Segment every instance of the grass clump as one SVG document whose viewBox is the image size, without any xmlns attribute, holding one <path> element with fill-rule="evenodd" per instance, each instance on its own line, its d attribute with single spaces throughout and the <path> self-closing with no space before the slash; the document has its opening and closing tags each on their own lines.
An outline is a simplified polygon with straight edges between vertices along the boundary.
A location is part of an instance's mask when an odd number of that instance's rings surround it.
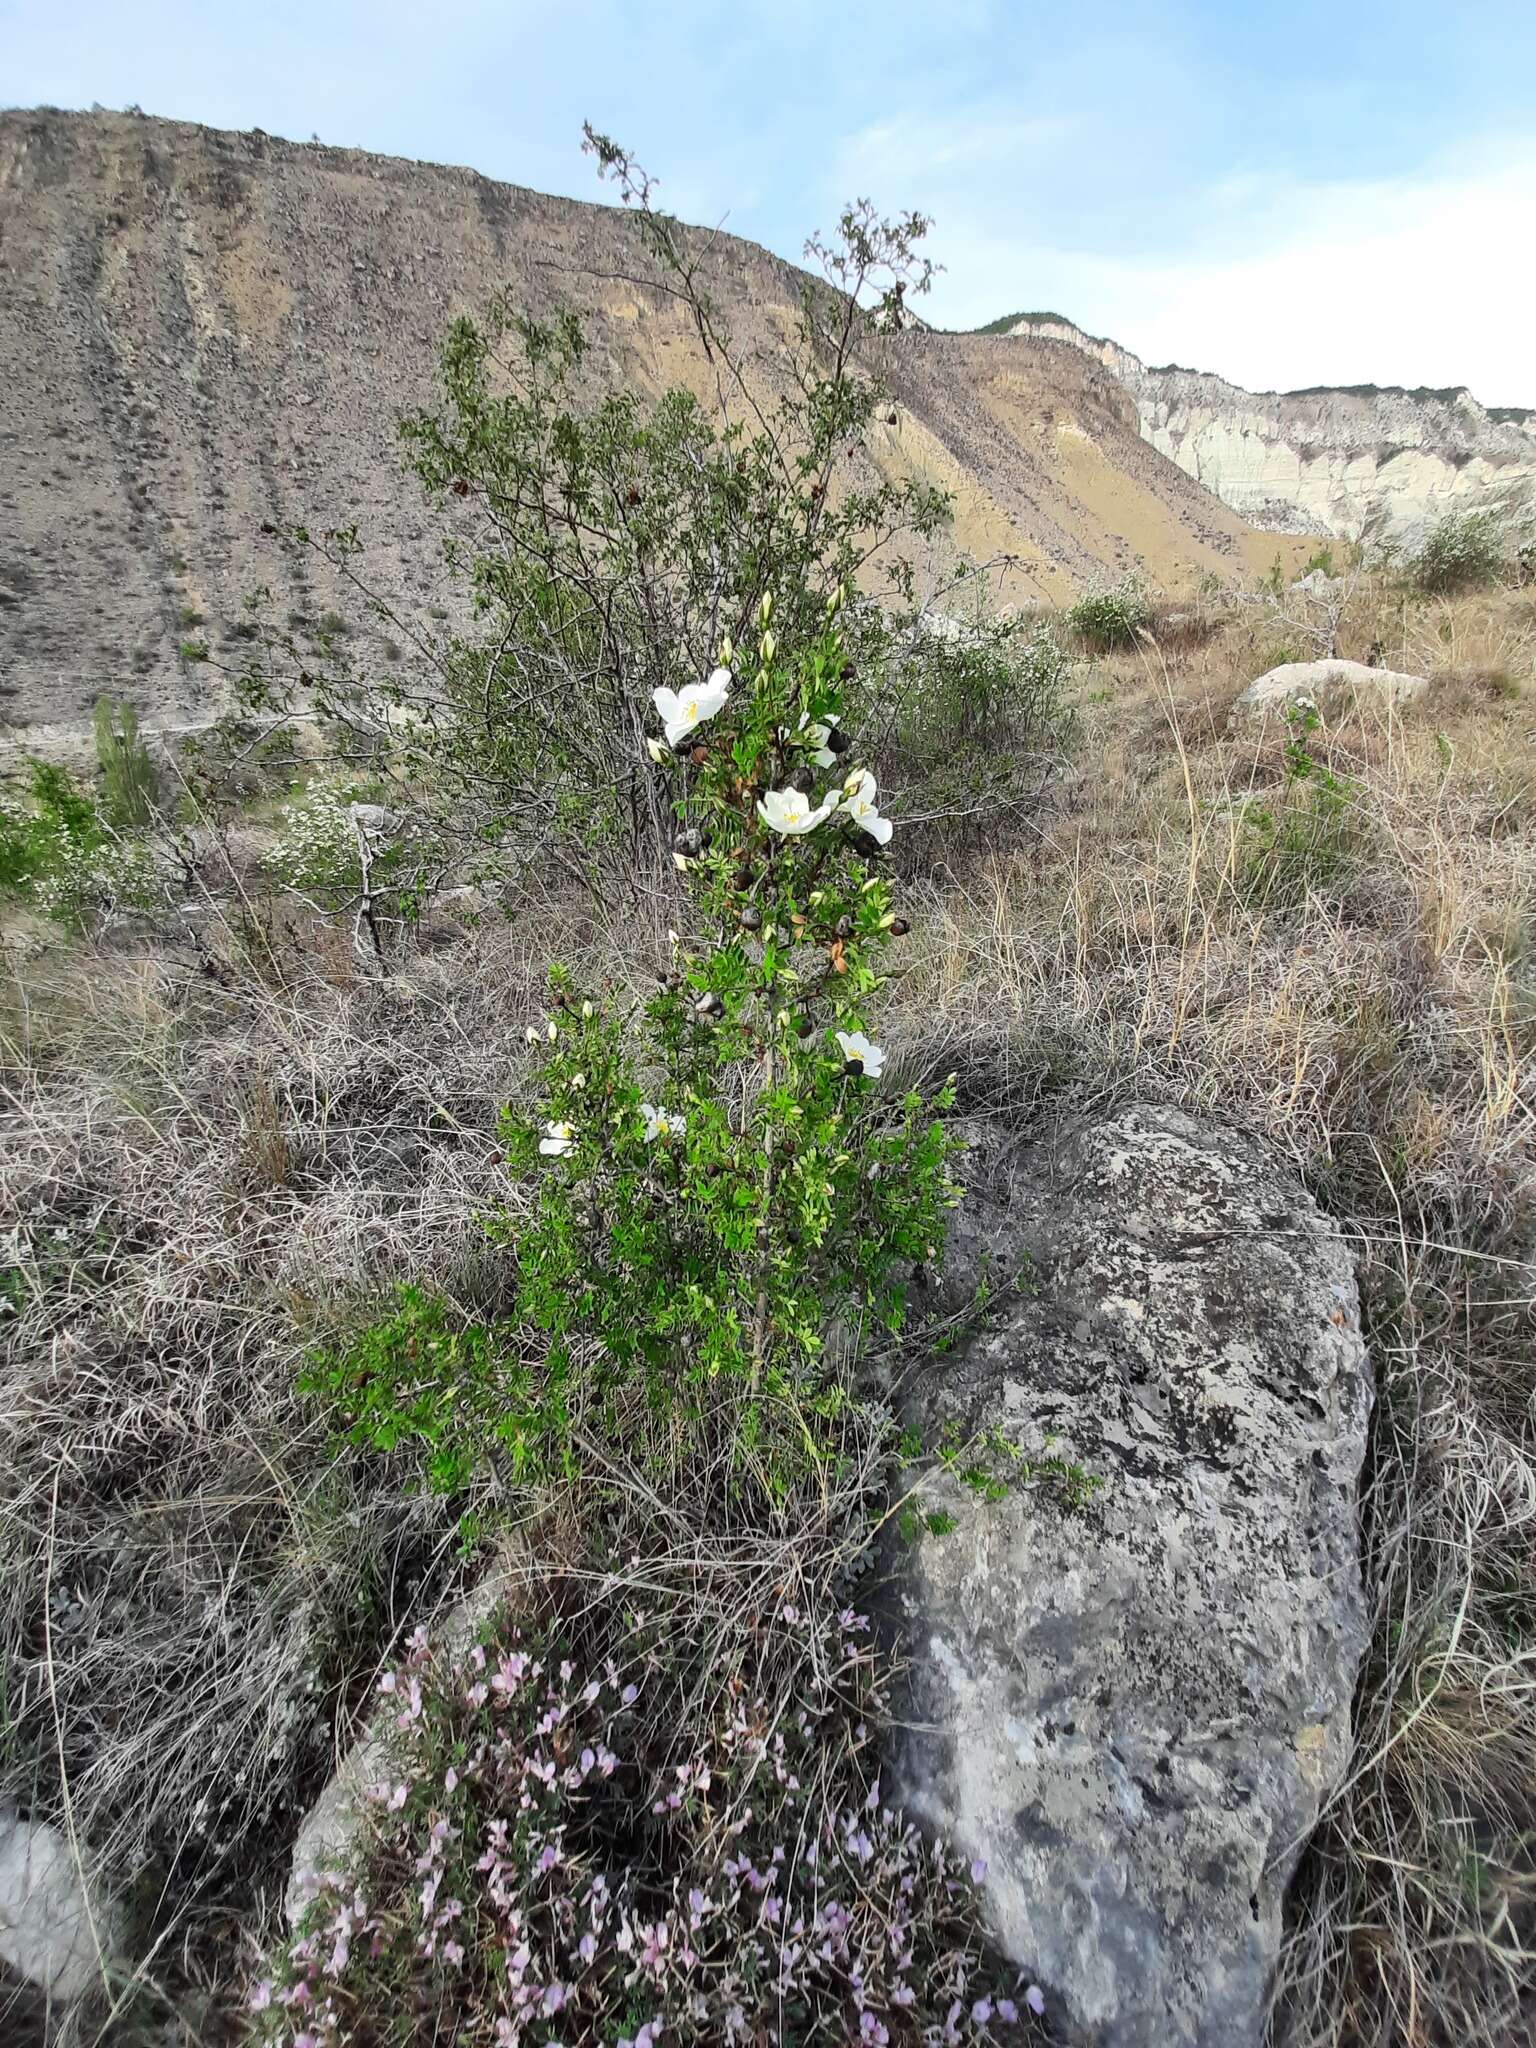
<svg viewBox="0 0 1536 2048">
<path fill-rule="evenodd" d="M 112 826 L 125 831 L 143 831 L 153 821 L 157 800 L 157 778 L 153 762 L 139 730 L 136 712 L 130 704 L 115 705 L 105 696 L 97 700 L 93 718 L 95 750 L 103 791 L 103 809 Z"/>
<path fill-rule="evenodd" d="M 1133 575 L 1086 593 L 1066 613 L 1067 622 L 1087 649 L 1102 653 L 1134 647 L 1139 635 L 1150 627 L 1153 615 L 1151 601 L 1143 582 Z"/>
<path fill-rule="evenodd" d="M 1507 539 L 1502 522 L 1491 512 L 1448 512 L 1432 527 L 1409 564 L 1411 581 L 1424 594 L 1441 595 L 1459 592 L 1489 584 L 1499 577 L 1507 557 Z"/>
</svg>

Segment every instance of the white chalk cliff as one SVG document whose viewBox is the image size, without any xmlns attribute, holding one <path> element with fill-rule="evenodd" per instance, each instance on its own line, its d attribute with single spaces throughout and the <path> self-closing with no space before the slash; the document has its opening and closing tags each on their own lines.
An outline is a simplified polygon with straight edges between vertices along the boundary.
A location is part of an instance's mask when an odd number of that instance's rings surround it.
<svg viewBox="0 0 1536 2048">
<path fill-rule="evenodd" d="M 1252 523 L 1274 529 L 1412 539 L 1446 511 L 1488 508 L 1517 519 L 1536 510 L 1536 409 L 1484 407 L 1465 387 L 1441 390 L 1364 386 L 1253 393 L 1212 374 L 1172 366 L 1150 367 L 1114 341 L 1087 334 L 1059 315 L 1019 315 L 1003 332 L 1068 342 L 1107 366 L 1134 396 L 1144 438 Z"/>
</svg>

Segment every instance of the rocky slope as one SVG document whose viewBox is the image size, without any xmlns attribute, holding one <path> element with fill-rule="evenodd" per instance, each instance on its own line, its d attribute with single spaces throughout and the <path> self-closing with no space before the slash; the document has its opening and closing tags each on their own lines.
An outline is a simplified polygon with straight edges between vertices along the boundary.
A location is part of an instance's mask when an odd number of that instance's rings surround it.
<svg viewBox="0 0 1536 2048">
<path fill-rule="evenodd" d="M 1004 333 L 1035 345 L 1047 339 L 1073 346 L 1112 372 L 1134 398 L 1143 436 L 1189 475 L 1254 524 L 1282 531 L 1323 531 L 1353 537 L 1365 534 L 1411 541 L 1447 510 L 1490 508 L 1519 518 L 1536 505 L 1536 410 L 1484 408 L 1465 388 L 1434 390 L 1368 386 L 1254 394 L 1217 376 L 1173 366 L 1151 368 L 1115 342 L 1085 333 L 1060 316 L 1034 313 L 1007 324 Z"/>
<path fill-rule="evenodd" d="M 74 730 L 102 690 L 133 698 L 153 725 L 193 724 L 208 714 L 209 674 L 177 659 L 183 639 L 239 640 L 246 594 L 270 584 L 278 607 L 318 617 L 345 597 L 321 578 L 304 586 L 259 532 L 263 522 L 360 523 L 374 581 L 408 607 L 439 602 L 441 570 L 412 486 L 399 475 L 394 420 L 431 394 L 435 348 L 452 314 L 481 307 L 498 286 L 531 313 L 573 303 L 587 319 L 593 377 L 653 393 L 679 380 L 708 389 L 694 337 L 678 304 L 655 289 L 634 222 L 620 210 L 555 199 L 453 169 L 128 114 L 0 113 L 0 716 L 41 744 L 40 726 Z M 1146 443 L 1125 385 L 1061 340 L 943 336 L 914 330 L 889 341 L 895 402 L 853 468 L 920 471 L 955 491 L 955 543 L 976 557 L 1015 556 L 1003 593 L 1021 602 L 1063 598 L 1091 579 L 1135 565 L 1171 589 L 1202 573 L 1268 566 L 1275 546 Z M 783 382 L 803 274 L 754 245 L 722 234 L 708 241 L 708 285 L 770 392 Z"/>
</svg>

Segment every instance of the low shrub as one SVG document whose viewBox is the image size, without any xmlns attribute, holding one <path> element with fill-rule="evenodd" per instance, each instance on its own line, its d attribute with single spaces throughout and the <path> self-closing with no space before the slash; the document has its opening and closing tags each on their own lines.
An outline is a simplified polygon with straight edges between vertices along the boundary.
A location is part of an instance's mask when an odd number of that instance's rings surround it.
<svg viewBox="0 0 1536 2048">
<path fill-rule="evenodd" d="M 259 2040 L 315 2048 L 385 2036 L 403 2044 L 450 2038 L 509 2047 L 602 2041 L 638 2048 L 660 2043 L 980 2043 L 1023 2039 L 1044 1999 L 986 1957 L 977 1895 L 986 1871 L 925 1840 L 882 1798 L 877 1742 L 885 1710 L 879 1662 L 865 1619 L 848 1607 L 804 1613 L 791 1599 L 699 1643 L 697 1617 L 666 1597 L 647 1607 L 583 1596 L 573 1621 L 505 1631 L 456 1653 L 435 1650 L 418 1630 L 403 1666 L 382 1678 L 389 1760 L 370 1796 L 373 1834 L 354 1869 L 307 1875 L 311 1899 L 296 1936 L 253 1992 Z"/>
<path fill-rule="evenodd" d="M 1135 645 L 1139 634 L 1151 625 L 1152 605 L 1144 584 L 1135 576 L 1127 576 L 1116 583 L 1086 592 L 1067 612 L 1067 621 L 1084 645 L 1096 652 L 1109 652 Z"/>
<path fill-rule="evenodd" d="M 1494 581 L 1504 566 L 1507 541 L 1499 518 L 1488 512 L 1452 512 L 1443 516 L 1429 532 L 1410 564 L 1411 581 L 1425 594 L 1450 594 Z"/>
<path fill-rule="evenodd" d="M 1353 868 L 1360 851 L 1361 832 L 1357 820 L 1357 791 L 1350 779 L 1338 776 L 1314 756 L 1306 742 L 1319 725 L 1316 711 L 1302 704 L 1289 713 L 1283 788 L 1276 802 L 1245 804 L 1236 850 L 1236 889 L 1246 909 L 1295 906 L 1312 893 L 1336 891 Z"/>
<path fill-rule="evenodd" d="M 378 806 L 359 806 L 353 791 L 330 783 L 315 783 L 283 807 L 276 837 L 263 862 L 279 883 L 331 920 L 355 918 L 360 939 L 382 956 L 391 938 L 414 927 L 438 881 L 437 863 L 421 842 L 411 819 Z"/>
<path fill-rule="evenodd" d="M 152 859 L 142 840 L 116 831 L 95 798 L 79 788 L 66 770 L 56 764 L 33 760 L 26 799 L 0 799 L 0 897 L 36 910 L 69 928 L 83 928 L 94 915 L 150 907 L 158 894 Z"/>
</svg>

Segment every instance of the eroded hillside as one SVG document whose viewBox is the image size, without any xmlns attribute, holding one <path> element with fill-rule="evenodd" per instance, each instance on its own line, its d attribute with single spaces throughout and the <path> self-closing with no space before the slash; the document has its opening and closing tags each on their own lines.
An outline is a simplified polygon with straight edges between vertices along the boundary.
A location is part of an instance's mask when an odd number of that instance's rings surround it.
<svg viewBox="0 0 1536 2048">
<path fill-rule="evenodd" d="M 1519 519 L 1536 505 L 1536 410 L 1485 407 L 1465 388 L 1437 390 L 1366 386 L 1254 393 L 1215 375 L 1173 366 L 1150 367 L 1114 341 L 1086 334 L 1070 322 L 1050 315 L 1023 315 L 1006 330 L 1006 338 L 1035 346 L 1048 339 L 1072 345 L 1117 376 L 1137 408 L 1141 431 L 1153 446 L 1246 519 L 1274 529 L 1413 540 L 1445 512 L 1488 509 Z"/>
<path fill-rule="evenodd" d="M 196 724 L 209 713 L 209 675 L 177 654 L 189 636 L 238 648 L 248 593 L 269 585 L 277 608 L 319 619 L 346 594 L 321 582 L 301 583 L 262 525 L 359 523 L 375 583 L 410 607 L 440 601 L 442 571 L 412 484 L 400 477 L 395 418 L 431 396 L 435 350 L 449 319 L 506 285 L 516 305 L 535 314 L 569 303 L 586 317 L 591 376 L 653 393 L 676 381 L 706 387 L 697 341 L 679 304 L 657 289 L 634 220 L 618 210 L 544 196 L 466 171 L 121 114 L 0 113 L 0 716 L 39 743 L 39 727 L 75 728 L 103 690 L 132 699 L 158 725 Z M 1093 578 L 1135 566 L 1166 587 L 1268 565 L 1276 547 L 1143 440 L 1133 399 L 1111 373 L 1059 340 L 1001 341 L 912 331 L 891 342 L 892 409 L 851 467 L 923 473 L 956 494 L 955 544 L 976 558 L 1013 557 L 999 579 L 1014 602 L 1057 600 Z M 718 234 L 705 255 L 710 291 L 768 394 L 786 375 L 803 273 L 748 242 Z M 379 633 L 376 659 L 395 658 Z"/>
</svg>

